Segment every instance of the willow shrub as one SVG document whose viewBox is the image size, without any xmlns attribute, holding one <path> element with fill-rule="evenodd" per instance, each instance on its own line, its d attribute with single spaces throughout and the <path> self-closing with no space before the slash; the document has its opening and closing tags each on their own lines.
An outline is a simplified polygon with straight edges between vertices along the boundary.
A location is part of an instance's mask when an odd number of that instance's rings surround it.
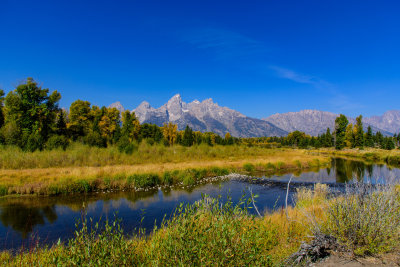
<svg viewBox="0 0 400 267">
<path fill-rule="evenodd" d="M 179 208 L 177 214 L 166 224 L 153 232 L 150 245 L 145 250 L 144 257 L 141 261 L 153 266 L 198 266 L 202 265 L 237 266 L 272 265 L 272 260 L 269 251 L 277 245 L 276 236 L 278 229 L 267 224 L 263 224 L 261 220 L 247 214 L 247 210 L 233 205 L 229 201 L 223 204 L 217 199 L 206 198 L 192 205 Z"/>
<path fill-rule="evenodd" d="M 352 251 L 357 255 L 377 254 L 389 251 L 399 245 L 400 217 L 400 195 L 394 186 L 386 185 L 373 185 L 369 183 L 355 183 L 357 184 L 346 185 L 345 193 L 331 201 L 327 211 L 327 219 L 322 228 L 324 232 L 337 238 L 338 241 Z"/>
</svg>

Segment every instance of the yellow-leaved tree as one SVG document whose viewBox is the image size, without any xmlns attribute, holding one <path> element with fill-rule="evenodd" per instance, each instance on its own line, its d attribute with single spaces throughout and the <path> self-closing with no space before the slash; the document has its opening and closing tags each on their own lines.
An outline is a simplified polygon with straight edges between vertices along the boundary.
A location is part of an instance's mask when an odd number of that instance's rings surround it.
<svg viewBox="0 0 400 267">
<path fill-rule="evenodd" d="M 177 126 L 177 125 L 170 122 L 166 124 L 164 124 L 164 126 L 162 128 L 163 135 L 164 137 L 167 141 L 169 145 L 173 145 L 174 144 L 176 140 L 178 135 Z"/>
</svg>

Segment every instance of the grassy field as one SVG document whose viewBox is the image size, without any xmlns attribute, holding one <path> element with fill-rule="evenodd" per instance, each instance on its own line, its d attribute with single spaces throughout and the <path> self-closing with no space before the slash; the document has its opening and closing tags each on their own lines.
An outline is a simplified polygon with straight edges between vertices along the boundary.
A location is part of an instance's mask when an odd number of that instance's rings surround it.
<svg viewBox="0 0 400 267">
<path fill-rule="evenodd" d="M 312 154 L 325 155 L 339 157 L 345 157 L 349 158 L 360 159 L 368 161 L 384 163 L 391 165 L 398 166 L 400 165 L 400 150 L 398 149 L 391 150 L 387 150 L 371 148 L 366 148 L 362 150 L 358 149 L 345 149 L 341 150 L 329 149 L 324 149 L 314 150 L 311 152 Z"/>
<path fill-rule="evenodd" d="M 399 247 L 400 206 L 399 201 L 399 190 L 392 187 L 383 187 L 376 189 L 362 187 L 336 198 L 329 198 L 329 188 L 325 185 L 315 185 L 314 189 L 299 189 L 297 196 L 297 205 L 258 217 L 249 215 L 247 211 L 251 206 L 251 200 L 235 206 L 229 200 L 223 204 L 216 199 L 206 197 L 201 201 L 189 206 L 180 206 L 173 217 L 159 228 L 155 228 L 150 236 L 146 236 L 138 234 L 130 238 L 126 238 L 117 220 L 103 227 L 86 220 L 77 225 L 75 237 L 66 244 L 57 244 L 47 248 L 34 247 L 13 255 L 8 251 L 0 253 L 0 263 L 4 266 L 46 266 L 50 265 L 65 266 L 93 266 L 98 265 L 137 266 L 208 266 L 212 265 L 231 266 L 273 266 L 292 265 L 294 260 L 287 257 L 297 251 L 302 241 L 308 242 L 318 235 L 333 237 L 337 245 L 344 247 L 347 253 L 362 256 L 398 251 Z M 310 259 L 304 258 L 303 263 Z M 370 194 L 365 194 L 366 189 Z"/>
<path fill-rule="evenodd" d="M 299 170 L 314 167 L 327 166 L 330 162 L 329 157 L 318 155 L 311 155 L 303 150 L 283 149 L 270 149 L 240 146 L 199 146 L 187 147 L 177 146 L 171 147 L 151 146 L 143 142 L 132 155 L 121 153 L 115 148 L 100 149 L 76 144 L 66 151 L 42 151 L 31 153 L 21 151 L 15 148 L 1 148 L 0 159 L 0 195 L 19 194 L 30 194 L 51 195 L 112 189 L 136 189 L 155 186 L 176 184 L 191 185 L 206 177 L 225 175 L 234 172 L 247 173 L 290 170 Z"/>
</svg>

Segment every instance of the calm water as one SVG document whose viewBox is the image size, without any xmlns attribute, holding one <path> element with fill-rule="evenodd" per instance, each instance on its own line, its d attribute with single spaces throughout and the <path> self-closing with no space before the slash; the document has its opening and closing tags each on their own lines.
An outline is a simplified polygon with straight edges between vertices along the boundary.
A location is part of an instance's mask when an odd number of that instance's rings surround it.
<svg viewBox="0 0 400 267">
<path fill-rule="evenodd" d="M 121 220 L 124 231 L 129 234 L 139 227 L 143 227 L 150 231 L 155 224 L 159 225 L 164 216 L 168 217 L 181 202 L 192 203 L 200 199 L 203 193 L 215 197 L 219 195 L 224 199 L 231 195 L 233 201 L 238 201 L 244 194 L 249 197 L 249 186 L 254 194 L 258 194 L 257 206 L 260 211 L 278 209 L 284 206 L 287 182 L 293 174 L 272 174 L 264 176 L 260 179 L 241 179 L 217 181 L 190 188 L 177 188 L 165 190 L 151 190 L 144 192 L 133 192 L 99 193 L 84 195 L 74 195 L 66 197 L 36 197 L 6 198 L 0 200 L 0 249 L 17 248 L 22 246 L 29 247 L 37 240 L 43 244 L 50 244 L 57 242 L 59 238 L 64 241 L 73 236 L 76 221 L 82 217 L 84 206 L 88 217 L 92 217 L 94 221 L 109 219 L 113 221 L 115 212 Z M 316 170 L 300 173 L 294 173 L 291 195 L 297 186 L 307 185 L 311 186 L 314 182 L 334 184 L 339 184 L 357 179 L 370 180 L 388 183 L 396 181 L 400 176 L 400 168 L 390 168 L 384 165 L 366 164 L 362 162 L 339 159 L 333 159 L 331 168 Z M 289 197 L 290 204 L 293 198 Z"/>
</svg>

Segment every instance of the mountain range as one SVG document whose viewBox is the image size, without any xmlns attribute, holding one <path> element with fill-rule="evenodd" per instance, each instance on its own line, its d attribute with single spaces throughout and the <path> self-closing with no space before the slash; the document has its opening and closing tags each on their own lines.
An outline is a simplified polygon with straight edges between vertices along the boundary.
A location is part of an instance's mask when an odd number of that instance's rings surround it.
<svg viewBox="0 0 400 267">
<path fill-rule="evenodd" d="M 297 112 L 291 112 L 279 114 L 275 114 L 263 119 L 253 118 L 246 116 L 239 112 L 226 107 L 221 107 L 210 98 L 202 101 L 195 100 L 189 103 L 183 102 L 181 97 L 178 93 L 170 99 L 167 103 L 158 108 L 152 107 L 148 102 L 144 101 L 136 108 L 133 110 L 141 123 L 151 123 L 161 126 L 165 123 L 170 122 L 177 124 L 179 130 L 183 130 L 188 124 L 194 131 L 209 132 L 213 132 L 223 136 L 228 132 L 233 136 L 240 137 L 283 136 L 293 131 L 298 130 L 314 136 L 325 132 L 328 127 L 333 131 L 334 127 L 334 122 L 338 114 L 323 111 L 313 110 L 304 110 Z M 380 131 L 385 135 L 392 135 L 400 131 L 400 111 L 397 110 L 388 111 L 383 115 L 363 118 L 364 128 L 370 126 L 374 132 Z M 108 106 L 117 108 L 120 112 L 124 112 L 125 109 L 120 102 L 116 102 Z M 348 117 L 350 123 L 355 123 L 355 119 Z"/>
<path fill-rule="evenodd" d="M 313 136 L 316 136 L 325 132 L 328 127 L 333 131 L 335 126 L 335 119 L 340 115 L 334 113 L 316 110 L 304 110 L 297 112 L 291 112 L 280 114 L 278 113 L 263 119 L 288 132 L 292 132 L 297 130 Z M 376 116 L 369 118 L 363 118 L 363 123 L 365 132 L 370 125 L 373 132 L 379 131 L 384 135 L 389 136 L 400 131 L 400 111 L 387 111 L 397 115 L 397 129 L 393 122 L 391 125 L 385 116 Z M 348 116 L 349 123 L 355 124 L 357 120 Z M 375 120 L 380 122 L 380 124 L 374 122 L 370 119 L 375 117 Z"/>
</svg>

